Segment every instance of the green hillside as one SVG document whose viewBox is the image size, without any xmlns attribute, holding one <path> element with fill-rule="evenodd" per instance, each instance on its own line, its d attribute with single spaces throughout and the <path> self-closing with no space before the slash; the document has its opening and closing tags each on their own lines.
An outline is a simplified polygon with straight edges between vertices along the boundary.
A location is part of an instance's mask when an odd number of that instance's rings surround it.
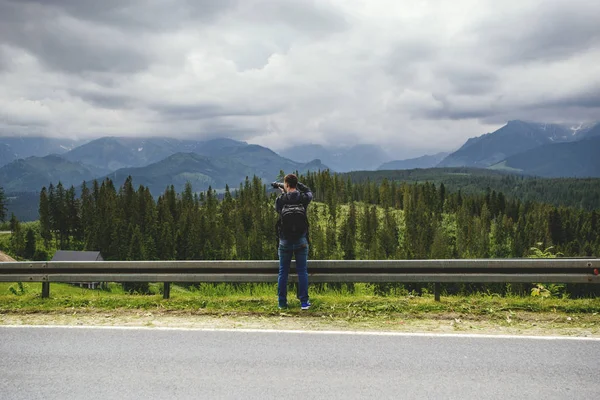
<svg viewBox="0 0 600 400">
<path fill-rule="evenodd" d="M 591 210 L 600 208 L 600 178 L 542 178 L 511 174 L 507 172 L 487 169 L 463 168 L 432 168 L 430 169 L 396 170 L 392 171 L 360 171 L 343 174 L 343 179 L 350 179 L 354 182 L 363 182 L 368 180 L 375 183 L 381 183 L 385 178 L 389 181 L 421 183 L 428 182 L 438 185 L 443 183 L 449 192 L 460 192 L 468 194 L 484 193 L 488 188 L 497 192 L 502 192 L 509 198 L 514 198 L 524 201 L 536 201 L 550 204 L 581 208 Z"/>
<path fill-rule="evenodd" d="M 234 151 L 230 156 L 215 158 L 193 153 L 177 153 L 163 160 L 145 167 L 120 169 L 100 179 L 109 178 L 116 184 L 121 184 L 130 175 L 133 179 L 134 185 L 143 185 L 148 187 L 153 195 L 163 193 L 168 186 L 173 185 L 177 191 L 182 191 L 187 182 L 191 183 L 194 191 L 202 191 L 211 187 L 215 189 L 224 189 L 226 185 L 237 187 L 247 177 L 257 176 L 266 181 L 275 180 L 280 170 L 305 172 L 309 169 L 314 171 L 325 167 L 318 162 L 302 164 L 285 159 L 273 152 L 263 147 L 249 145 Z"/>
<path fill-rule="evenodd" d="M 227 183 L 235 184 L 243 181 L 246 175 L 252 176 L 253 170 L 249 167 L 240 163 L 233 159 L 214 159 L 194 153 L 177 153 L 163 160 L 145 167 L 120 169 L 99 180 L 109 178 L 118 185 L 122 184 L 128 176 L 132 176 L 135 186 L 143 185 L 148 187 L 153 195 L 157 195 L 163 192 L 168 186 L 172 185 L 181 192 L 188 181 L 196 191 L 205 190 L 210 186 L 217 188 L 225 187 Z"/>
<path fill-rule="evenodd" d="M 78 185 L 85 181 L 101 175 L 105 173 L 105 171 L 76 162 L 70 162 L 59 156 L 53 155 L 42 157 L 32 157 L 17 160 L 0 168 L 0 183 L 4 188 L 5 192 L 9 193 L 18 192 L 35 192 L 40 190 L 43 186 L 47 186 L 51 183 L 57 184 L 60 180 L 64 186 Z"/>
</svg>

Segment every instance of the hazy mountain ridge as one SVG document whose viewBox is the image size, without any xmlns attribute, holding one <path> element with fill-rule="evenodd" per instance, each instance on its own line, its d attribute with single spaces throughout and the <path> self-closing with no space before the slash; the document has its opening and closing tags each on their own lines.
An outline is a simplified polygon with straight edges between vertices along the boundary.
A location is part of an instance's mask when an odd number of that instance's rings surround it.
<svg viewBox="0 0 600 400">
<path fill-rule="evenodd" d="M 158 186 L 168 183 L 169 177 L 165 173 L 170 171 L 173 175 L 171 179 L 179 185 L 186 178 L 194 184 L 194 190 L 203 190 L 210 185 L 219 189 L 227 183 L 234 187 L 247 176 L 256 175 L 267 181 L 275 178 L 281 169 L 287 172 L 325 169 L 329 167 L 334 171 L 429 168 L 434 166 L 443 167 L 449 164 L 458 166 L 490 168 L 525 174 L 548 176 L 598 176 L 594 159 L 589 159 L 597 148 L 596 140 L 583 145 L 547 148 L 544 146 L 575 143 L 600 137 L 600 124 L 576 125 L 547 124 L 521 121 L 511 121 L 500 129 L 468 140 L 460 149 L 437 162 L 436 157 L 442 157 L 443 153 L 403 160 L 385 162 L 389 157 L 381 147 L 370 145 L 328 148 L 313 144 L 301 145 L 282 151 L 280 155 L 268 148 L 230 139 L 184 140 L 161 137 L 145 138 L 103 137 L 66 151 L 78 141 L 41 138 L 0 138 L 0 158 L 3 162 L 12 161 L 0 168 L 0 184 L 7 191 L 37 191 L 51 181 L 77 185 L 83 181 L 106 176 L 120 176 L 128 171 L 134 176 L 140 173 L 140 180 Z M 21 159 L 14 149 L 21 151 L 36 152 L 60 150 L 64 153 L 60 156 L 49 156 Z M 191 153 L 204 157 L 181 156 Z M 123 183 L 116 179 L 115 184 Z M 187 162 L 180 162 L 183 157 Z"/>
<path fill-rule="evenodd" d="M 546 177 L 600 177 L 600 136 L 591 136 L 579 141 L 544 145 L 509 157 L 501 162 L 490 167 L 494 169 L 511 171 Z"/>
<path fill-rule="evenodd" d="M 258 176 L 266 183 L 276 179 L 280 169 L 290 172 L 297 170 L 305 173 L 308 169 L 313 170 L 320 167 L 327 168 L 318 162 L 303 164 L 288 162 L 278 162 L 273 158 L 259 160 L 255 159 L 253 165 L 249 165 L 243 162 L 244 156 L 209 157 L 195 153 L 176 153 L 156 163 L 143 167 L 121 169 L 106 175 L 117 184 L 121 184 L 128 176 L 132 176 L 134 184 L 147 186 L 154 195 L 160 194 L 171 184 L 175 186 L 176 190 L 182 191 L 186 182 L 190 182 L 195 191 L 206 190 L 210 186 L 214 189 L 224 189 L 227 184 L 234 189 L 248 177 Z M 264 150 L 247 146 L 254 151 L 264 152 Z M 274 153 L 273 154 L 281 160 L 285 160 Z"/>
<path fill-rule="evenodd" d="M 33 156 L 25 159 L 19 159 L 0 168 L 0 182 L 6 192 L 33 192 L 41 190 L 42 186 L 47 186 L 51 183 L 57 184 L 60 180 L 64 186 L 78 185 L 87 180 L 92 179 L 105 173 L 105 171 L 78 163 L 69 161 L 57 155 L 50 155 L 43 157 L 37 157 Z"/>
<path fill-rule="evenodd" d="M 327 148 L 321 145 L 315 144 L 302 145 L 294 146 L 279 152 L 282 156 L 295 161 L 302 162 L 307 162 L 311 160 L 318 159 L 331 168 L 334 172 L 346 172 L 354 170 L 375 170 L 383 163 L 392 159 L 380 146 L 374 145 L 357 145 L 349 147 L 335 147 Z"/>
<path fill-rule="evenodd" d="M 11 147 L 11 146 L 5 143 L 0 143 L 0 167 L 9 163 L 17 159 L 18 157 Z"/>
<path fill-rule="evenodd" d="M 248 175 L 252 176 L 252 171 L 250 167 L 241 164 L 233 160 L 215 159 L 195 153 L 176 153 L 160 161 L 143 167 L 127 168 L 120 169 L 98 179 L 99 181 L 109 177 L 117 185 L 122 184 L 128 176 L 132 176 L 134 186 L 142 185 L 147 186 L 154 195 L 161 194 L 169 185 L 173 185 L 180 192 L 187 182 L 191 183 L 194 190 L 205 190 L 210 186 L 216 189 L 224 188 L 226 184 L 237 186 Z"/>
<path fill-rule="evenodd" d="M 241 142 L 229 139 L 217 139 L 205 141 L 181 140 L 161 137 L 150 138 L 103 137 L 76 148 L 65 154 L 65 158 L 71 161 L 76 161 L 113 171 L 123 168 L 136 167 L 141 167 L 155 163 L 179 152 L 194 152 L 198 154 L 210 156 L 219 156 L 231 153 L 240 147 L 248 146 L 247 142 Z"/>
<path fill-rule="evenodd" d="M 0 183 L 7 192 L 21 192 L 38 191 L 51 182 L 57 184 L 60 180 L 65 186 L 78 185 L 85 181 L 110 177 L 118 186 L 131 174 L 136 185 L 150 186 L 153 193 L 159 194 L 168 186 L 173 184 L 181 190 L 188 180 L 196 191 L 205 190 L 210 186 L 216 189 L 223 189 L 225 185 L 236 186 L 247 176 L 251 177 L 255 175 L 267 181 L 275 180 L 281 170 L 288 172 L 327 169 L 319 160 L 314 160 L 309 163 L 299 163 L 283 158 L 271 150 L 257 145 L 249 145 L 243 142 L 231 143 L 221 139 L 207 147 L 213 155 L 208 156 L 190 152 L 179 152 L 168 156 L 154 163 L 140 167 L 127 167 L 113 171 L 83 163 L 66 160 L 64 156 L 53 155 L 16 160 L 0 169 Z M 121 144 L 114 148 L 124 150 L 116 158 L 128 153 Z M 109 140 L 109 148 L 116 142 Z"/>
<path fill-rule="evenodd" d="M 33 156 L 40 157 L 44 157 L 51 154 L 63 154 L 73 149 L 78 146 L 87 142 L 86 140 L 61 139 L 41 137 L 18 136 L 14 137 L 0 137 L 0 167 L 20 158 L 27 158 Z"/>
<path fill-rule="evenodd" d="M 515 120 L 509 122 L 504 126 L 496 131 L 474 138 L 470 138 L 460 149 L 449 155 L 436 166 L 441 167 L 456 167 L 460 166 L 477 167 L 486 167 L 496 164 L 513 155 L 547 144 L 569 142 L 580 140 L 586 136 L 599 125 L 576 126 L 560 124 L 550 124 Z"/>
<path fill-rule="evenodd" d="M 422 169 L 428 168 L 432 168 L 439 164 L 442 160 L 451 153 L 445 152 L 441 152 L 433 155 L 427 155 L 415 158 L 400 160 L 395 160 L 384 163 L 377 168 L 377 170 L 401 170 L 421 168 Z"/>
</svg>

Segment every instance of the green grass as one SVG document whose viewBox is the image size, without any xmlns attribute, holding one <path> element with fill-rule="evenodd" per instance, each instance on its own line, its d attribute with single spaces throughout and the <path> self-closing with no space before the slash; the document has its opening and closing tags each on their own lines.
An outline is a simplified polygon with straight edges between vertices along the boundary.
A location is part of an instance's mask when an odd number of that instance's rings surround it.
<svg viewBox="0 0 600 400">
<path fill-rule="evenodd" d="M 113 310 L 140 310 L 181 311 L 211 315 L 277 315 L 276 284 L 243 284 L 235 286 L 230 284 L 204 284 L 197 288 L 188 288 L 172 284 L 170 300 L 163 300 L 161 292 L 163 284 L 150 284 L 151 295 L 126 294 L 119 284 L 110 283 L 108 290 L 96 290 L 84 289 L 67 284 L 51 283 L 50 299 L 41 299 L 41 283 L 24 283 L 22 292 L 17 283 L 0 283 L 0 313 L 81 312 L 91 312 Z M 311 287 L 311 301 L 314 305 L 309 312 L 312 316 L 351 318 L 386 318 L 393 316 L 420 318 L 443 318 L 457 316 L 476 319 L 503 320 L 508 313 L 538 313 L 594 315 L 600 312 L 600 299 L 570 299 L 489 295 L 453 296 L 443 296 L 441 302 L 435 302 L 432 295 L 416 296 L 408 295 L 376 296 L 372 284 L 356 284 L 353 294 L 345 289 Z M 299 313 L 299 303 L 290 291 L 289 298 L 290 308 L 286 313 L 294 314 Z"/>
</svg>

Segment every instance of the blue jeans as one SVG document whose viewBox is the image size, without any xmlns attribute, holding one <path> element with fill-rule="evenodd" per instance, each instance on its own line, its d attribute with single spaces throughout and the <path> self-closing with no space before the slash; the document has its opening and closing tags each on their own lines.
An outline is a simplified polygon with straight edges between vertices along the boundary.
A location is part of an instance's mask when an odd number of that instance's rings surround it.
<svg viewBox="0 0 600 400">
<path fill-rule="evenodd" d="M 295 256 L 296 262 L 296 268 L 298 276 L 298 291 L 297 296 L 302 303 L 306 303 L 309 301 L 308 290 L 308 280 L 307 263 L 309 247 L 306 236 L 294 241 L 281 239 L 278 247 L 279 261 L 278 291 L 279 307 L 287 307 L 287 288 L 288 278 L 292 257 Z"/>
</svg>

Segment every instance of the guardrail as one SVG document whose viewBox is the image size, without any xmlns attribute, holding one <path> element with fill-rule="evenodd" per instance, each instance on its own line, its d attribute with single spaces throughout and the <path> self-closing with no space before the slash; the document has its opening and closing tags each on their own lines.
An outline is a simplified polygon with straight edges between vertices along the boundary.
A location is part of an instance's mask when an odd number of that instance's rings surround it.
<svg viewBox="0 0 600 400">
<path fill-rule="evenodd" d="M 556 258 L 552 259 L 476 259 L 442 260 L 359 260 L 353 261 L 309 260 L 309 282 L 347 283 L 358 282 L 373 283 L 412 282 L 435 283 L 435 300 L 440 300 L 439 284 L 468 282 L 477 283 L 573 283 L 600 284 L 600 259 L 580 258 Z M 42 298 L 48 298 L 50 282 L 164 282 L 163 298 L 170 298 L 170 282 L 232 282 L 241 283 L 264 282 L 277 282 L 279 261 L 121 261 L 77 262 L 10 262 L 0 263 L 0 282 L 42 282 Z M 289 281 L 295 282 L 295 266 L 293 262 Z"/>
</svg>

